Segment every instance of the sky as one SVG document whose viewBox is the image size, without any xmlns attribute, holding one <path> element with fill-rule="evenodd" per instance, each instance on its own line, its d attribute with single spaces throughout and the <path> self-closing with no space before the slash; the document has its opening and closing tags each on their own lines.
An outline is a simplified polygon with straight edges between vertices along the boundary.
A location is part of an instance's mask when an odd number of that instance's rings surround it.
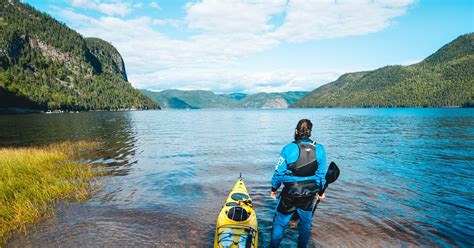
<svg viewBox="0 0 474 248">
<path fill-rule="evenodd" d="M 47 13 L 87 37 L 96 37 L 106 40 L 116 47 L 124 59 L 129 80 L 134 87 L 159 91 L 167 89 L 199 90 L 209 90 L 219 93 L 243 92 L 247 93 L 293 91 L 308 91 L 335 80 L 344 73 L 374 69 L 388 65 L 417 63 L 460 35 L 474 32 L 474 0 L 260 0 L 256 1 L 238 0 L 219 1 L 215 0 L 190 1 L 170 0 L 22 0 L 38 9 Z"/>
</svg>

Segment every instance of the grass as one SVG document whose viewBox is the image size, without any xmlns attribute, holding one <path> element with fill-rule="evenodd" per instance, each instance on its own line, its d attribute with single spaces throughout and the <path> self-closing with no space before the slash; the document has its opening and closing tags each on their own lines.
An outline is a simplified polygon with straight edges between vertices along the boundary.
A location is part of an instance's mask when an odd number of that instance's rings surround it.
<svg viewBox="0 0 474 248">
<path fill-rule="evenodd" d="M 43 217 L 52 215 L 54 203 L 58 200 L 75 200 L 82 201 L 87 199 L 91 194 L 92 179 L 102 173 L 92 166 L 75 162 L 83 152 L 96 148 L 97 143 L 77 142 L 67 142 L 43 147 L 21 148 L 0 148 L 0 245 L 15 231 L 26 232 L 26 227 Z"/>
</svg>

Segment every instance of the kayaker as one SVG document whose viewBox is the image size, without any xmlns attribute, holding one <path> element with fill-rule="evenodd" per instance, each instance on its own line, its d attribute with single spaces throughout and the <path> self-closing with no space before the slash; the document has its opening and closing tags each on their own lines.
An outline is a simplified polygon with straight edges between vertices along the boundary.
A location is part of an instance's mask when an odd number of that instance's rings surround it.
<svg viewBox="0 0 474 248">
<path fill-rule="evenodd" d="M 326 157 L 324 147 L 311 140 L 312 124 L 310 120 L 306 119 L 302 119 L 297 124 L 294 135 L 294 142 L 285 145 L 281 151 L 272 179 L 271 197 L 276 200 L 278 198 L 277 206 L 274 218 L 270 247 L 278 247 L 283 238 L 284 232 L 293 214 L 299 214 L 300 220 L 297 228 L 299 233 L 298 242 L 298 247 L 305 247 L 308 245 L 311 231 L 312 211 L 312 207 L 315 200 L 322 200 L 326 197 L 323 193 L 320 197 L 319 193 L 325 183 L 326 165 Z M 277 198 L 277 192 L 282 183 L 284 184 L 281 194 Z"/>
</svg>

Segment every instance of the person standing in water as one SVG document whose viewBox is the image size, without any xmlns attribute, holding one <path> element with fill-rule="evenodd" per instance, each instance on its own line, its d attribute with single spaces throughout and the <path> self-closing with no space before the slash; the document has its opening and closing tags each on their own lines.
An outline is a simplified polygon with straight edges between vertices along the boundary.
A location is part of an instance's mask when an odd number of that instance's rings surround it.
<svg viewBox="0 0 474 248">
<path fill-rule="evenodd" d="M 317 193 L 322 191 L 325 184 L 326 166 L 326 154 L 323 146 L 311 140 L 312 124 L 310 120 L 306 119 L 302 119 L 298 123 L 295 130 L 293 142 L 283 147 L 272 178 L 272 182 L 271 197 L 276 200 L 278 198 L 277 206 L 274 218 L 271 238 L 270 247 L 279 247 L 284 235 L 284 231 L 290 220 L 293 214 L 298 214 L 300 221 L 297 228 L 299 233 L 298 242 L 298 247 L 307 247 L 310 238 L 312 217 L 312 208 L 315 200 L 322 200 L 326 197 L 323 193 L 321 196 Z M 277 197 L 277 192 L 282 183 L 284 186 L 279 197 Z"/>
</svg>

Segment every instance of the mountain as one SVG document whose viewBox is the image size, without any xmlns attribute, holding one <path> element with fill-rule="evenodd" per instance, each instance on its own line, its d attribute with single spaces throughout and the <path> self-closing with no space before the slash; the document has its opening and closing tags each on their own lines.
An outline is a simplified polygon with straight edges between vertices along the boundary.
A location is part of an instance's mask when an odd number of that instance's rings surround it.
<svg viewBox="0 0 474 248">
<path fill-rule="evenodd" d="M 164 108 L 177 109 L 190 109 L 213 108 L 287 108 L 289 105 L 305 96 L 308 92 L 296 92 L 270 93 L 260 93 L 249 95 L 242 93 L 220 94 L 216 94 L 210 91 L 196 90 L 187 91 L 177 90 L 166 90 L 159 92 L 155 92 L 147 90 L 142 90 L 143 93 Z"/>
<path fill-rule="evenodd" d="M 155 92 L 146 90 L 142 90 L 142 92 L 154 101 L 164 108 L 190 109 L 213 108 L 225 108 L 231 105 L 234 101 L 233 99 L 216 94 L 210 91 L 198 90 L 184 91 L 171 89 L 173 90 L 166 90 L 159 92 Z"/>
<path fill-rule="evenodd" d="M 241 108 L 286 108 L 290 105 L 303 97 L 309 93 L 307 92 L 295 91 L 291 92 L 275 93 L 259 93 L 247 96 L 239 101 L 234 107 Z"/>
<path fill-rule="evenodd" d="M 159 106 L 136 89 L 128 82 L 123 59 L 117 50 L 108 42 L 95 38 L 85 38 L 75 31 L 46 14 L 37 11 L 32 7 L 17 0 L 0 0 L 0 108 L 24 108 L 46 110 L 103 110 L 159 108 Z"/>
<path fill-rule="evenodd" d="M 128 81 L 124 62 L 120 54 L 115 47 L 114 47 L 109 43 L 103 40 L 96 38 L 90 37 L 92 38 L 85 38 L 86 44 L 92 54 L 101 61 L 102 64 L 101 69 L 113 74 L 118 75 L 125 81 Z"/>
<path fill-rule="evenodd" d="M 470 107 L 474 106 L 474 32 L 459 37 L 419 63 L 407 66 L 388 66 L 371 71 L 359 72 L 344 74 L 335 81 L 319 87 L 290 107 Z"/>
<path fill-rule="evenodd" d="M 243 93 L 232 93 L 228 94 L 220 94 L 220 95 L 234 100 L 238 100 L 237 101 L 242 99 L 248 96 L 247 94 Z"/>
</svg>

